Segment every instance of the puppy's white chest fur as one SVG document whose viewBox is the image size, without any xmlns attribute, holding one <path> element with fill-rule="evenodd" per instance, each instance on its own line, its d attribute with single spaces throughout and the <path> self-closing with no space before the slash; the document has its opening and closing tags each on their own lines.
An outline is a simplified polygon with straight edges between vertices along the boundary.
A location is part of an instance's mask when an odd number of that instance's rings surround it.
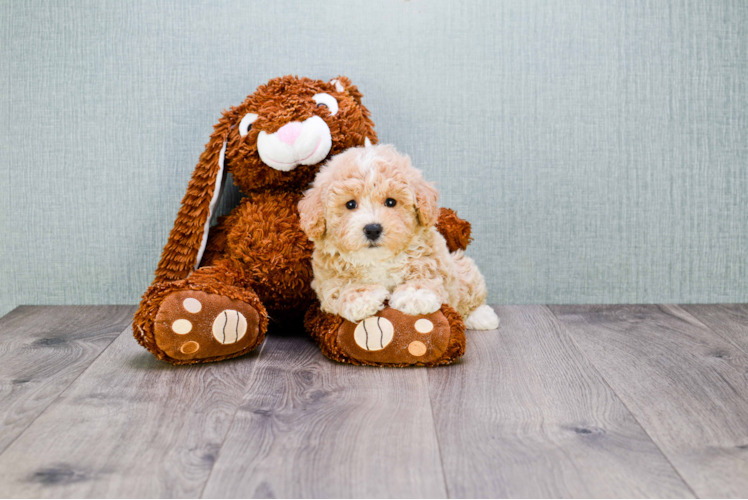
<svg viewBox="0 0 748 500">
<path fill-rule="evenodd" d="M 365 281 L 369 284 L 378 284 L 391 291 L 396 287 L 404 282 L 405 272 L 405 259 L 395 257 L 396 262 L 388 261 L 381 262 L 368 266 L 361 270 L 363 275 L 366 276 Z"/>
<path fill-rule="evenodd" d="M 405 281 L 408 256 L 404 252 L 384 259 L 382 257 L 383 252 L 377 249 L 368 249 L 354 253 L 354 255 L 338 256 L 339 272 L 338 276 L 346 278 L 354 283 L 378 285 L 391 291 Z"/>
</svg>

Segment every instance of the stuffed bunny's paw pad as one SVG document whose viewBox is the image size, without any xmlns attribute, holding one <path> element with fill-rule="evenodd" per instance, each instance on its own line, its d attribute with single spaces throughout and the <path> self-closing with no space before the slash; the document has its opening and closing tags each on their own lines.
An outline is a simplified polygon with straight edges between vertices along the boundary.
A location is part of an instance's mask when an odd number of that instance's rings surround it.
<svg viewBox="0 0 748 500">
<path fill-rule="evenodd" d="M 243 302 L 214 294 L 190 290 L 186 290 L 173 293 L 164 300 L 155 319 L 154 332 L 157 344 L 168 356 L 180 360 L 200 359 L 219 356 L 226 356 L 253 348 L 257 342 L 259 330 L 259 314 L 253 307 Z"/>
<path fill-rule="evenodd" d="M 423 315 L 407 315 L 388 306 L 377 314 L 357 323 L 346 321 L 341 325 L 338 334 L 338 342 L 340 347 L 350 359 L 363 364 L 380 364 L 401 366 L 438 364 L 448 345 L 452 332 L 448 321 L 444 315 L 439 311 Z"/>
</svg>

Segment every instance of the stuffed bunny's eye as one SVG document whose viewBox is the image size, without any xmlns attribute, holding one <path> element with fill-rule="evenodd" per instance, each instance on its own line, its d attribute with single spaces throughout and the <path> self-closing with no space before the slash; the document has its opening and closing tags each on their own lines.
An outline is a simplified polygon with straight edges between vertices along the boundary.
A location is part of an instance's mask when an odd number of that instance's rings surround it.
<svg viewBox="0 0 748 500">
<path fill-rule="evenodd" d="M 258 115 L 253 113 L 249 113 L 244 116 L 240 122 L 239 127 L 239 132 L 241 137 L 246 136 L 251 128 L 252 123 L 258 118 Z"/>
<path fill-rule="evenodd" d="M 329 111 L 332 116 L 336 115 L 339 109 L 337 100 L 332 96 L 328 94 L 324 93 L 314 94 L 313 99 L 317 104 L 318 107 L 326 107 Z"/>
</svg>

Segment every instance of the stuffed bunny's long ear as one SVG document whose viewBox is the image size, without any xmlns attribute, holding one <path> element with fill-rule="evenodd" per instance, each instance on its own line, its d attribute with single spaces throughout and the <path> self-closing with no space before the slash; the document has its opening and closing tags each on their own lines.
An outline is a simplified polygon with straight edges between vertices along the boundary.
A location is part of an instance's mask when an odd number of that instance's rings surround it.
<svg viewBox="0 0 748 500">
<path fill-rule="evenodd" d="M 219 155 L 218 170 L 213 192 L 209 206 L 209 211 L 207 219 L 204 225 L 203 235 L 194 266 L 194 270 L 198 268 L 202 260 L 207 244 L 211 221 L 217 205 L 224 191 L 226 179 L 225 164 L 225 155 L 228 141 L 224 141 Z"/>
<path fill-rule="evenodd" d="M 225 115 L 217 125 L 193 173 L 176 220 L 162 254 L 156 273 L 156 282 L 171 281 L 186 278 L 199 264 L 206 247 L 211 218 L 218 203 L 225 180 L 225 159 L 228 137 L 231 127 L 230 121 Z"/>
</svg>

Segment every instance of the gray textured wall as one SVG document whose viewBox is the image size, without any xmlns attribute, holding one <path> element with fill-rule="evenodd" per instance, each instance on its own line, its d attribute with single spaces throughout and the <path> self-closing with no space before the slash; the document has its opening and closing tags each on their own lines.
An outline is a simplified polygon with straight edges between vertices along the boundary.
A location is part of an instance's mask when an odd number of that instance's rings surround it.
<svg viewBox="0 0 748 500">
<path fill-rule="evenodd" d="M 476 240 L 470 251 L 486 274 L 493 303 L 645 302 L 745 302 L 748 298 L 748 173 L 748 4 L 745 0 L 509 1 L 358 1 L 188 2 L 164 0 L 157 2 L 3 2 L 0 8 L 0 189 L 1 197 L 0 314 L 21 303 L 135 303 L 149 282 L 191 172 L 221 110 L 240 101 L 267 79 L 290 73 L 325 79 L 344 73 L 363 89 L 382 141 L 394 143 L 441 186 L 443 203 L 473 222 Z"/>
</svg>

